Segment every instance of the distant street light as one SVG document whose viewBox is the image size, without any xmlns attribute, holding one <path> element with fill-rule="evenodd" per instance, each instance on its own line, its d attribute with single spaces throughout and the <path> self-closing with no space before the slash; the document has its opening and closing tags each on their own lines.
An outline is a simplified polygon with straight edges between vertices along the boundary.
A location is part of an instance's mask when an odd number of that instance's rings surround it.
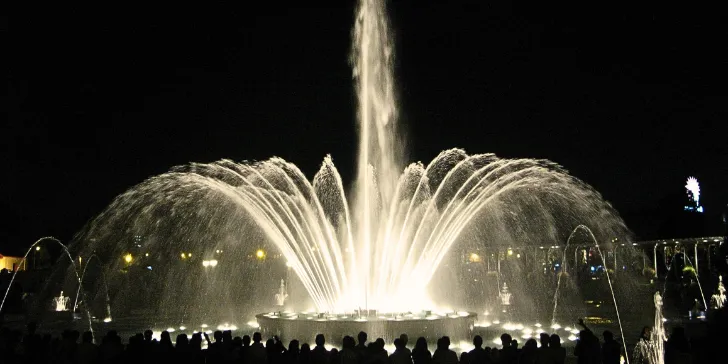
<svg viewBox="0 0 728 364">
<path fill-rule="evenodd" d="M 126 263 L 129 264 L 132 262 L 133 258 L 132 254 L 131 253 L 127 253 L 123 258 Z"/>
</svg>

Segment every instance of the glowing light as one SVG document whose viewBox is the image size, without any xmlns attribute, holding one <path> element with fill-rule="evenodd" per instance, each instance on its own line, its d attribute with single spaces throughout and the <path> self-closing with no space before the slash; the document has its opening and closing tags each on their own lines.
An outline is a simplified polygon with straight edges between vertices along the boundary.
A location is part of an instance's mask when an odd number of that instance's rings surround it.
<svg viewBox="0 0 728 364">
<path fill-rule="evenodd" d="M 112 318 L 110 317 L 108 317 L 104 319 L 103 322 L 106 323 L 112 322 Z"/>
<path fill-rule="evenodd" d="M 258 325 L 257 321 L 251 321 L 247 322 L 247 325 L 252 328 L 259 328 L 259 323 Z"/>
<path fill-rule="evenodd" d="M 149 253 L 145 253 L 145 257 L 148 257 L 149 255 Z"/>
<path fill-rule="evenodd" d="M 477 254 L 476 253 L 472 253 L 469 258 L 469 261 L 475 263 L 480 262 L 482 261 L 481 257 Z"/>
<path fill-rule="evenodd" d="M 266 255 L 266 254 L 262 249 L 258 249 L 256 253 L 256 257 L 259 259 L 264 259 Z"/>
<path fill-rule="evenodd" d="M 212 259 L 214 260 L 204 260 L 202 263 L 203 266 L 206 267 L 213 267 L 217 266 L 218 262 L 219 261 Z"/>
<path fill-rule="evenodd" d="M 181 258 L 184 259 L 186 258 L 186 254 L 185 253 L 181 253 Z"/>
<path fill-rule="evenodd" d="M 509 248 L 507 252 L 508 255 L 511 256 L 513 255 L 513 250 Z"/>
<path fill-rule="evenodd" d="M 176 332 L 175 331 L 175 329 L 171 327 L 169 328 L 167 328 L 166 331 L 170 333 Z"/>
<path fill-rule="evenodd" d="M 234 331 L 238 329 L 237 326 L 228 324 L 229 323 L 225 323 L 221 325 L 219 325 L 217 326 L 217 330 L 224 331 L 231 330 L 229 331 Z"/>
<path fill-rule="evenodd" d="M 555 330 L 557 330 L 561 328 L 561 326 L 559 324 L 555 323 L 551 325 L 551 328 Z"/>
<path fill-rule="evenodd" d="M 131 263 L 133 259 L 133 256 L 129 253 L 127 253 L 123 258 L 126 263 Z"/>
<path fill-rule="evenodd" d="M 287 261 L 286 264 L 286 266 L 290 268 L 291 266 L 292 268 L 292 263 L 289 261 Z"/>
<path fill-rule="evenodd" d="M 184 330 L 187 328 L 185 326 L 181 326 L 180 325 L 179 330 Z"/>
<path fill-rule="evenodd" d="M 38 251 L 42 250 L 41 249 L 40 246 L 36 246 L 35 250 Z"/>
<path fill-rule="evenodd" d="M 576 336 L 572 334 L 573 335 L 569 335 L 568 338 L 568 340 L 573 341 L 577 340 L 577 337 Z"/>
</svg>

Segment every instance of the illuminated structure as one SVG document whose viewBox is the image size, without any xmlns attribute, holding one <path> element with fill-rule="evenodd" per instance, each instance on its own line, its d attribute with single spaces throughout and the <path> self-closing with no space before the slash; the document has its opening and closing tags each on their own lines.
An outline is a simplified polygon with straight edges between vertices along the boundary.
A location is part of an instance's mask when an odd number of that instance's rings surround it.
<svg viewBox="0 0 728 364">
<path fill-rule="evenodd" d="M 19 257 L 7 256 L 0 254 L 0 270 L 5 269 L 11 272 L 18 271 L 22 271 L 26 270 L 26 261 L 24 257 Z"/>
<path fill-rule="evenodd" d="M 704 213 L 704 208 L 700 204 L 700 187 L 698 182 L 695 177 L 688 177 L 685 187 L 690 200 L 690 204 L 685 206 L 685 211 L 694 211 L 700 213 Z M 694 206 L 692 205 L 694 202 Z"/>
<path fill-rule="evenodd" d="M 58 312 L 67 311 L 69 310 L 68 306 L 69 300 L 70 302 L 70 297 L 66 296 L 63 295 L 63 291 L 61 291 L 59 296 L 53 298 L 54 310 Z"/>
</svg>

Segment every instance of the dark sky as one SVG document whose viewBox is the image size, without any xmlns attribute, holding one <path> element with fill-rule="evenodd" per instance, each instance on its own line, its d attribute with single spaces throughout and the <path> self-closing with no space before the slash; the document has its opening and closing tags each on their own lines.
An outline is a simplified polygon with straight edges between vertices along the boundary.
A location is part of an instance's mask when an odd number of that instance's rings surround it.
<svg viewBox="0 0 728 364">
<path fill-rule="evenodd" d="M 346 181 L 351 181 L 356 147 L 355 101 L 348 58 L 354 1 L 340 1 L 334 8 L 310 2 L 293 6 L 283 2 L 268 5 L 239 2 L 186 8 L 96 7 L 30 9 L 13 15 L 5 23 L 9 36 L 8 118 L 0 131 L 3 157 L 0 196 L 0 253 L 18 253 L 39 237 L 52 234 L 66 241 L 122 191 L 175 165 L 193 161 L 264 159 L 276 155 L 298 164 L 310 178 L 327 152 L 332 154 Z M 685 179 L 692 174 L 701 182 L 705 207 L 710 212 L 721 211 L 728 202 L 728 58 L 726 50 L 728 27 L 707 8 L 695 17 L 682 7 L 620 5 L 616 3 L 565 6 L 548 2 L 538 7 L 490 5 L 483 1 L 407 1 L 389 5 L 395 36 L 400 119 L 408 133 L 409 159 L 428 161 L 444 148 L 461 147 L 472 153 L 493 152 L 501 156 L 545 158 L 558 162 L 601 192 L 619 210 L 636 233 L 648 236 L 643 217 L 672 196 L 683 196 Z"/>
</svg>

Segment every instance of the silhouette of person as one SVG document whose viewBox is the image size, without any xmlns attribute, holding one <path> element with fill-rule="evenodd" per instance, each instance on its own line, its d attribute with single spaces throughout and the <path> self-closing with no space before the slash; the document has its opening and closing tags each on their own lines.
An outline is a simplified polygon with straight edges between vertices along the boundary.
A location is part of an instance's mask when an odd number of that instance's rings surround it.
<svg viewBox="0 0 728 364">
<path fill-rule="evenodd" d="M 288 350 L 283 354 L 283 363 L 288 364 L 297 364 L 299 358 L 300 352 L 299 341 L 294 339 L 289 342 Z"/>
<path fill-rule="evenodd" d="M 246 362 L 248 364 L 267 364 L 267 353 L 265 348 L 261 342 L 262 340 L 262 336 L 260 332 L 255 332 L 253 335 L 253 342 L 247 351 Z"/>
<path fill-rule="evenodd" d="M 551 353 L 554 364 L 564 364 L 566 359 L 566 349 L 561 346 L 561 341 L 559 335 L 555 334 L 552 334 L 549 339 L 549 350 Z"/>
<path fill-rule="evenodd" d="M 518 356 L 517 353 L 517 347 L 512 345 L 513 338 L 509 334 L 505 333 L 500 336 L 501 341 L 502 349 L 501 348 L 498 355 L 499 357 L 500 363 L 507 364 L 513 364 L 517 363 Z"/>
<path fill-rule="evenodd" d="M 457 354 L 453 351 L 449 349 L 450 341 L 449 336 L 444 336 L 437 341 L 437 348 L 434 353 L 432 359 L 432 364 L 458 364 L 458 359 Z"/>
<path fill-rule="evenodd" d="M 531 338 L 526 341 L 523 348 L 520 353 L 518 363 L 521 364 L 535 364 L 537 359 L 538 349 L 537 343 L 535 339 Z"/>
<path fill-rule="evenodd" d="M 621 352 L 619 343 L 615 340 L 612 332 L 606 329 L 603 333 L 604 342 L 601 349 L 602 359 L 602 364 L 619 364 L 620 360 Z"/>
<path fill-rule="evenodd" d="M 550 336 L 546 333 L 542 332 L 539 336 L 540 347 L 537 348 L 537 353 L 536 364 L 551 364 L 553 361 L 552 352 L 549 347 Z"/>
<path fill-rule="evenodd" d="M 430 364 L 432 360 L 432 356 L 430 351 L 428 349 L 426 339 L 423 337 L 419 337 L 416 342 L 414 347 L 412 351 L 412 358 L 414 364 Z"/>
<path fill-rule="evenodd" d="M 405 346 L 405 342 L 401 337 L 394 340 L 395 351 L 389 356 L 389 362 L 392 364 L 413 364 L 412 357 L 410 352 Z"/>
<path fill-rule="evenodd" d="M 355 348 L 359 356 L 359 362 L 363 364 L 367 363 L 369 359 L 369 350 L 366 343 L 367 341 L 367 332 L 360 331 L 357 336 L 358 343 Z"/>
<path fill-rule="evenodd" d="M 299 364 L 309 364 L 311 359 L 311 351 L 310 347 L 307 343 L 303 343 L 301 346 L 301 350 L 299 356 Z"/>
<path fill-rule="evenodd" d="M 326 350 L 325 346 L 325 338 L 323 334 L 317 334 L 315 338 L 315 342 L 316 346 L 311 351 L 311 364 L 329 364 L 329 355 L 330 353 Z"/>
<path fill-rule="evenodd" d="M 480 335 L 476 335 L 473 339 L 473 343 L 474 347 L 468 354 L 468 360 L 470 364 L 488 364 L 490 360 L 489 359 L 489 354 L 482 348 L 483 340 Z"/>
<path fill-rule="evenodd" d="M 83 333 L 81 344 L 78 347 L 78 351 L 77 362 L 80 364 L 94 364 L 98 362 L 99 358 L 99 351 L 97 346 L 93 342 L 93 335 L 89 330 Z"/>
</svg>

